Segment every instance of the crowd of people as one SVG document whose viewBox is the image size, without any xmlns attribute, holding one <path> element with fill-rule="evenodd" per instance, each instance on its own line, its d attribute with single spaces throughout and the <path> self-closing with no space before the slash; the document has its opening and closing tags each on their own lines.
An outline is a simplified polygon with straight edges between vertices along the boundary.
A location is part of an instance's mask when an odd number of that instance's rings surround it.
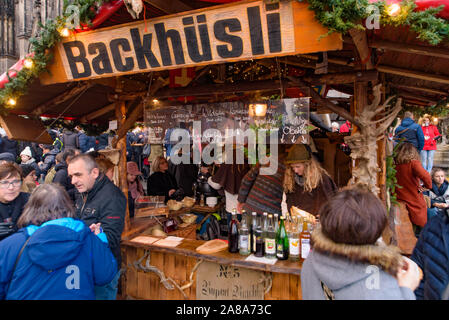
<svg viewBox="0 0 449 320">
<path fill-rule="evenodd" d="M 127 198 L 114 183 L 115 165 L 101 150 L 110 146 L 110 133 L 94 138 L 85 135 L 78 127 L 55 135 L 53 145 L 16 142 L 2 135 L 0 148 L 0 299 L 116 299 L 121 262 L 120 245 L 127 205 L 130 217 L 134 216 L 134 203 L 140 197 L 147 195 L 163 196 L 166 202 L 171 199 L 181 200 L 186 196 L 196 197 L 198 191 L 208 196 L 221 196 L 225 203 L 225 212 L 229 223 L 232 211 L 289 216 L 294 205 L 320 219 L 312 235 L 312 251 L 303 264 L 301 278 L 304 299 L 444 299 L 449 281 L 449 218 L 446 210 L 449 206 L 449 184 L 442 169 L 434 168 L 428 173 L 429 157 L 424 165 L 422 161 L 427 140 L 435 139 L 437 131 L 429 126 L 429 131 L 413 125 L 413 116 L 406 114 L 396 133 L 398 151 L 395 159 L 398 183 L 397 198 L 405 204 L 418 241 L 410 259 L 405 259 L 397 247 L 382 243 L 382 234 L 388 223 L 386 208 L 376 196 L 360 185 L 339 189 L 309 146 L 301 144 L 279 145 L 279 156 L 273 160 L 277 169 L 273 175 L 264 175 L 261 164 L 249 165 L 246 157 L 243 164 L 214 162 L 210 164 L 173 163 L 165 145 L 148 143 L 146 130 L 136 129 L 127 134 L 127 171 L 128 193 Z M 430 206 L 426 204 L 425 196 L 429 197 Z M 237 146 L 232 154 L 236 160 Z M 344 124 L 351 131 L 351 123 Z M 187 158 L 193 159 L 190 150 Z M 368 281 L 376 275 L 375 282 Z M 428 142 L 429 149 L 435 144 Z"/>
</svg>

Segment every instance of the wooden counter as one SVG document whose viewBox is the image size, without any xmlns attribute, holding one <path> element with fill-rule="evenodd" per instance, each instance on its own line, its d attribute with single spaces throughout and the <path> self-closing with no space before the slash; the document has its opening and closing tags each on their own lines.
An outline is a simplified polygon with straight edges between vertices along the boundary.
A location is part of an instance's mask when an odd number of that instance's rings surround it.
<svg viewBox="0 0 449 320">
<path fill-rule="evenodd" d="M 124 298 L 156 300 L 187 299 L 196 300 L 196 274 L 191 272 L 200 260 L 230 266 L 236 269 L 243 269 L 254 270 L 266 275 L 271 275 L 271 289 L 263 295 L 265 300 L 298 300 L 302 298 L 300 280 L 301 262 L 278 261 L 273 265 L 263 263 L 244 261 L 248 257 L 237 254 L 232 254 L 225 250 L 212 254 L 200 254 L 194 250 L 206 241 L 185 239 L 176 247 L 164 247 L 152 244 L 145 244 L 133 242 L 129 240 L 122 241 L 122 252 L 123 262 L 126 267 L 122 280 L 122 294 Z M 190 282 L 190 277 L 193 276 L 191 286 L 183 290 L 185 297 L 179 289 L 168 290 L 161 282 L 161 278 L 154 272 L 146 272 L 135 267 L 134 263 L 146 255 L 150 255 L 148 264 L 163 272 L 165 277 L 173 279 L 180 287 Z M 145 265 L 146 257 L 140 264 Z"/>
</svg>

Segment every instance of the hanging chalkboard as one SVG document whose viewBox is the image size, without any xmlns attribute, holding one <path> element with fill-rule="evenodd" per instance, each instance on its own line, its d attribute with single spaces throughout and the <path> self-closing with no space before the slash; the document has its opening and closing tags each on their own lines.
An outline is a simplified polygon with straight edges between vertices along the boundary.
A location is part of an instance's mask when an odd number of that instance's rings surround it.
<svg viewBox="0 0 449 320">
<path fill-rule="evenodd" d="M 278 142 L 283 144 L 308 143 L 309 107 L 310 98 L 295 98 L 291 99 L 272 100 L 252 103 L 230 102 L 165 107 L 154 110 L 147 106 L 145 112 L 145 124 L 149 130 L 149 142 L 156 144 L 168 143 L 170 140 L 168 136 L 175 128 L 180 128 L 188 131 L 191 139 L 201 139 L 202 143 L 208 143 L 217 138 L 222 140 L 214 142 L 224 142 L 231 134 L 231 138 L 248 130 L 277 130 Z M 255 104 L 266 105 L 266 112 L 264 116 L 251 115 L 250 106 Z M 178 141 L 171 141 L 172 145 Z M 202 134 L 195 134 L 195 131 Z"/>
</svg>

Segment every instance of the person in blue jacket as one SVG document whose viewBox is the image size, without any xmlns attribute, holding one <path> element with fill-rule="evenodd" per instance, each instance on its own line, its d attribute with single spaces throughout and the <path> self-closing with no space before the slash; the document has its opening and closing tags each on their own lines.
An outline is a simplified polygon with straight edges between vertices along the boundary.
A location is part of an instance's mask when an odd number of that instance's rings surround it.
<svg viewBox="0 0 449 320">
<path fill-rule="evenodd" d="M 86 300 L 95 299 L 94 286 L 108 284 L 117 274 L 117 263 L 108 246 L 105 234 L 99 229 L 90 229 L 82 221 L 74 219 L 75 210 L 66 191 L 57 184 L 41 184 L 32 194 L 18 223 L 21 228 L 18 232 L 0 242 L 0 299 L 13 300 Z"/>
<path fill-rule="evenodd" d="M 423 278 L 415 292 L 417 300 L 439 300 L 443 299 L 449 282 L 449 215 L 446 209 L 445 211 L 439 211 L 436 216 L 432 217 L 426 224 L 421 232 L 411 257 L 423 271 Z"/>
<path fill-rule="evenodd" d="M 414 121 L 414 117 L 413 112 L 407 111 L 404 113 L 404 117 L 400 125 L 396 128 L 395 132 L 395 136 L 394 138 L 396 142 L 402 141 L 411 143 L 416 147 L 419 153 L 423 149 L 425 141 L 423 131 L 421 126 Z"/>
</svg>

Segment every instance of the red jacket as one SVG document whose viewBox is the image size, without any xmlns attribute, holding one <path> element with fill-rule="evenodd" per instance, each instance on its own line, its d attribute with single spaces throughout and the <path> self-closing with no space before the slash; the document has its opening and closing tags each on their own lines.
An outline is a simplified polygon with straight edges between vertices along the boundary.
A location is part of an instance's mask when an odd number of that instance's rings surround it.
<svg viewBox="0 0 449 320">
<path fill-rule="evenodd" d="M 413 224 L 423 227 L 427 221 L 427 206 L 423 194 L 418 191 L 420 180 L 424 182 L 424 187 L 430 189 L 432 188 L 432 180 L 430 175 L 422 166 L 420 160 L 413 160 L 409 163 L 396 165 L 396 171 L 397 184 L 402 187 L 396 188 L 397 200 L 404 202 L 408 210 L 410 219 Z"/>
<path fill-rule="evenodd" d="M 436 137 L 440 136 L 440 134 L 436 126 L 431 124 L 428 125 L 430 126 L 422 126 L 423 134 L 424 134 L 425 142 L 423 149 L 424 150 L 436 150 L 437 148 L 436 142 L 435 139 Z"/>
</svg>

